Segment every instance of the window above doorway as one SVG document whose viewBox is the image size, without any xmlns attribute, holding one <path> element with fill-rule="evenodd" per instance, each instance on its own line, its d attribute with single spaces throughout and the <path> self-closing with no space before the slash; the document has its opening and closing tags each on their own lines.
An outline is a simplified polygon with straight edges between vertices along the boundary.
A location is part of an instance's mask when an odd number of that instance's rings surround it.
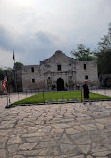
<svg viewBox="0 0 111 158">
<path fill-rule="evenodd" d="M 88 75 L 86 75 L 85 77 L 86 81 L 88 79 Z"/>
<path fill-rule="evenodd" d="M 60 71 L 61 71 L 61 65 L 59 65 L 61 64 L 57 65 L 57 70 Z"/>
</svg>

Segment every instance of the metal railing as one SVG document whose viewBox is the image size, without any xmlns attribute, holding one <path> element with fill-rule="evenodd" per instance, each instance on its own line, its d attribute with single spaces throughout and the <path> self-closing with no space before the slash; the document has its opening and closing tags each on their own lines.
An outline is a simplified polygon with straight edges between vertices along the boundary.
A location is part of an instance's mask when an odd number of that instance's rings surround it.
<svg viewBox="0 0 111 158">
<path fill-rule="evenodd" d="M 43 98 L 45 104 L 46 99 L 45 101 L 45 91 L 41 92 L 38 92 L 38 89 L 36 90 L 33 91 L 33 90 L 28 91 L 30 90 L 24 92 L 10 93 L 9 93 L 6 95 L 0 95 L 0 98 L 2 98 L 6 97 L 7 101 L 7 106 L 8 106 L 12 103 L 16 101 L 18 101 L 29 97 L 33 95 L 38 93 L 42 93 L 43 95 L 42 94 Z M 98 89 L 98 87 L 94 88 L 96 89 L 91 89 L 91 87 L 89 87 L 90 92 L 95 92 L 93 93 L 101 94 L 106 96 L 110 96 L 111 98 L 111 89 L 103 88 L 105 89 Z M 79 90 L 80 92 L 81 91 L 80 96 L 81 100 L 80 98 L 81 103 L 83 100 L 82 101 L 83 96 L 82 89 Z M 52 92 L 56 92 L 54 91 L 49 91 Z M 77 90 L 76 90 L 73 91 L 79 91 Z"/>
</svg>

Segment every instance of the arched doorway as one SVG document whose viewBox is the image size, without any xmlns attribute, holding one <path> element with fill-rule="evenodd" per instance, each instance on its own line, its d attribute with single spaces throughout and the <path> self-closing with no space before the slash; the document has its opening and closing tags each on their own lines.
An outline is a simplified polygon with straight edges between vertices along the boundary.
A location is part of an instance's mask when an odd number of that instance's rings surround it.
<svg viewBox="0 0 111 158">
<path fill-rule="evenodd" d="M 60 78 L 58 79 L 57 80 L 57 91 L 63 91 L 64 89 L 64 80 Z"/>
</svg>

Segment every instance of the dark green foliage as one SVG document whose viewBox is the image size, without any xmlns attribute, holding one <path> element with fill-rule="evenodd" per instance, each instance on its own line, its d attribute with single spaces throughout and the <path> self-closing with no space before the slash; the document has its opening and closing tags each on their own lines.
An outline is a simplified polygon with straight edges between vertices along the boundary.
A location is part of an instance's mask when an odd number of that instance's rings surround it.
<svg viewBox="0 0 111 158">
<path fill-rule="evenodd" d="M 110 74 L 111 72 L 111 50 L 107 50 L 109 51 L 97 53 L 96 55 L 97 57 L 98 71 L 100 74 Z"/>
<path fill-rule="evenodd" d="M 10 80 L 12 69 L 10 68 L 5 69 L 5 70 L 1 68 L 0 69 L 0 80 L 4 80 L 4 78 L 5 74 L 8 78 Z"/>
<path fill-rule="evenodd" d="M 98 43 L 98 50 L 95 54 L 97 58 L 98 70 L 100 74 L 107 74 L 111 73 L 111 24 L 110 22 L 108 30 L 108 34 L 104 36 L 101 40 L 102 41 Z"/>
<path fill-rule="evenodd" d="M 14 65 L 14 69 L 20 69 L 23 65 L 23 63 L 19 62 L 15 62 Z"/>
<path fill-rule="evenodd" d="M 86 48 L 83 44 L 79 44 L 77 50 L 72 50 L 71 53 L 75 58 L 81 61 L 88 61 L 95 60 L 95 57 L 93 56 L 93 52 L 90 51 L 90 48 Z"/>
<path fill-rule="evenodd" d="M 4 72 L 2 68 L 0 68 L 0 80 L 3 80 L 4 76 Z"/>
</svg>

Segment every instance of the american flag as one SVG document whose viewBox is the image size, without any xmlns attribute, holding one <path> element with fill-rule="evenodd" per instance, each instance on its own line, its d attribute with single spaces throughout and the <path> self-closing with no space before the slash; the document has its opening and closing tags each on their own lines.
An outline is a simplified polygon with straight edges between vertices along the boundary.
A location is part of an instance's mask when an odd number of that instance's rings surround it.
<svg viewBox="0 0 111 158">
<path fill-rule="evenodd" d="M 7 77 L 7 76 L 4 77 L 3 85 L 4 91 L 6 89 Z"/>
</svg>

